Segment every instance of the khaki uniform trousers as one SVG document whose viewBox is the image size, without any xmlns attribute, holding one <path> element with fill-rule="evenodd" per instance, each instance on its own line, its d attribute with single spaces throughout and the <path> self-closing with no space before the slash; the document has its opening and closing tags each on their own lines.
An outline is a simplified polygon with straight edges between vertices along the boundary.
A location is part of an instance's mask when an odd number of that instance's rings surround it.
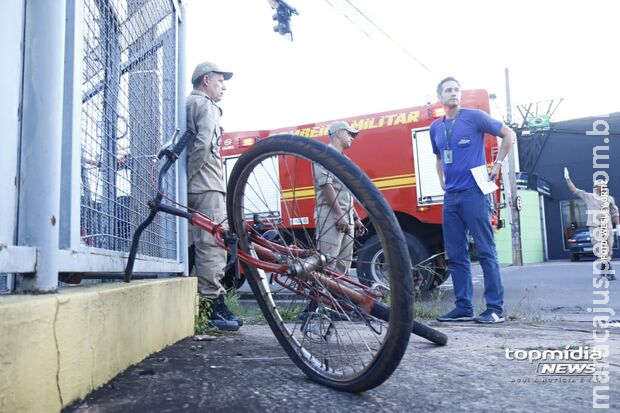
<svg viewBox="0 0 620 413">
<path fill-rule="evenodd" d="M 353 254 L 354 238 L 354 225 L 349 223 L 349 230 L 348 234 L 339 231 L 336 227 L 337 220 L 333 213 L 324 213 L 321 217 L 320 209 L 316 219 L 317 225 L 317 235 L 318 247 L 321 253 L 327 257 L 328 268 L 342 274 L 348 274 L 351 264 Z M 326 207 L 325 211 L 330 211 Z"/>
<path fill-rule="evenodd" d="M 601 242 L 595 238 L 595 234 L 600 238 L 602 238 L 601 234 L 600 227 L 589 227 L 590 237 L 591 235 L 591 241 L 594 247 L 594 252 L 597 257 L 601 259 L 606 259 L 611 265 L 611 261 L 613 256 L 613 247 L 615 240 L 615 235 L 612 229 L 611 221 L 607 226 L 607 237 L 604 238 L 607 242 L 607 254 L 604 255 L 602 249 L 596 248 L 596 244 Z"/>
<path fill-rule="evenodd" d="M 196 227 L 192 227 L 193 240 L 195 247 L 195 273 L 198 278 L 198 293 L 207 297 L 213 299 L 226 292 L 225 288 L 221 284 L 221 280 L 224 276 L 224 268 L 226 265 L 227 255 L 225 250 L 217 245 L 212 234 Z M 225 215 L 225 195 L 217 191 L 209 191 L 198 194 L 188 193 L 188 206 L 191 208 L 200 212 L 217 223 L 223 222 Z"/>
</svg>

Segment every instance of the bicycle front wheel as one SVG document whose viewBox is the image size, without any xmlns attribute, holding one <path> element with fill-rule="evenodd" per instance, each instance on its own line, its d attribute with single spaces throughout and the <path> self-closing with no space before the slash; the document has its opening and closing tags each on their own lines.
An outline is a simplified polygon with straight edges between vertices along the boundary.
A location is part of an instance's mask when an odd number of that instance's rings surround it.
<svg viewBox="0 0 620 413">
<path fill-rule="evenodd" d="M 273 260 L 288 267 L 286 271 L 268 273 L 254 266 L 243 264 L 250 286 L 267 321 L 281 345 L 297 366 L 313 380 L 340 390 L 358 392 L 372 388 L 384 382 L 396 368 L 404 354 L 412 331 L 414 287 L 410 261 L 404 236 L 390 207 L 370 180 L 355 164 L 332 148 L 319 142 L 293 135 L 277 135 L 257 143 L 238 159 L 229 178 L 227 204 L 229 225 L 239 238 L 239 249 L 262 259 L 261 251 L 270 250 Z M 364 232 L 362 228 L 354 229 L 354 218 L 360 216 L 366 226 L 373 229 L 384 252 L 384 269 L 389 285 L 365 286 L 357 281 L 352 263 L 356 248 L 356 236 Z M 321 178 L 325 178 L 332 184 L 339 207 L 339 215 L 335 216 L 334 208 L 326 207 Z M 344 221 L 348 223 L 347 230 L 341 230 Z"/>
</svg>

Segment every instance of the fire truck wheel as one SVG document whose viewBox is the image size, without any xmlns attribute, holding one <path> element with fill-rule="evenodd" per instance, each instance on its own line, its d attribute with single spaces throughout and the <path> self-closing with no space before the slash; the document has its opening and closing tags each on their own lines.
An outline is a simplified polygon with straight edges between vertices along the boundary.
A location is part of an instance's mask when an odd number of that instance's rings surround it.
<svg viewBox="0 0 620 413">
<path fill-rule="evenodd" d="M 387 280 L 382 270 L 384 263 L 384 257 L 380 244 L 375 234 L 368 239 L 364 245 L 358 252 L 356 265 L 358 278 L 360 282 L 368 286 L 372 286 L 376 283 L 383 284 L 387 284 Z M 418 238 L 406 232 L 404 233 L 412 265 L 416 265 L 430 256 L 427 248 Z M 430 271 L 420 271 L 422 278 L 420 286 L 420 291 L 427 291 L 434 288 L 443 282 L 443 280 L 435 280 Z"/>
</svg>

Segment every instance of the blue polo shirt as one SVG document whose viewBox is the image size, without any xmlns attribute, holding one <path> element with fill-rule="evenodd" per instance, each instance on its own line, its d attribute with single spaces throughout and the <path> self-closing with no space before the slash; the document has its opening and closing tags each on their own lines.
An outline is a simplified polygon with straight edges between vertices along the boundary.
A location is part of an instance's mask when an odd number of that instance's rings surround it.
<svg viewBox="0 0 620 413">
<path fill-rule="evenodd" d="M 461 108 L 456 119 L 448 120 L 443 117 L 434 121 L 430 127 L 430 136 L 434 154 L 440 154 L 444 173 L 446 192 L 466 190 L 477 186 L 470 169 L 482 165 L 486 164 L 484 148 L 484 134 L 488 133 L 497 137 L 503 124 L 503 123 L 490 117 L 487 113 L 476 109 L 465 109 Z M 452 151 L 452 164 L 445 164 L 444 151 L 448 147 L 446 133 L 450 136 L 449 147 Z"/>
</svg>

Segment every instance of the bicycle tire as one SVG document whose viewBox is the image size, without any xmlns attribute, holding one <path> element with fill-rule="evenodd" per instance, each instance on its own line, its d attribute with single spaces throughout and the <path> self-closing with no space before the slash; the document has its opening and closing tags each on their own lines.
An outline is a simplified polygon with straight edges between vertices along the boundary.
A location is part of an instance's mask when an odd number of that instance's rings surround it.
<svg viewBox="0 0 620 413">
<path fill-rule="evenodd" d="M 392 309 L 380 320 L 365 312 L 345 297 L 326 289 L 321 279 L 285 278 L 289 286 L 300 289 L 285 301 L 274 299 L 274 279 L 253 266 L 243 263 L 250 286 L 269 325 L 282 347 L 296 365 L 312 380 L 336 389 L 349 392 L 360 392 L 379 386 L 393 373 L 405 353 L 413 326 L 413 310 L 414 288 L 410 262 L 404 237 L 391 208 L 367 176 L 352 162 L 329 146 L 314 140 L 293 135 L 276 135 L 259 142 L 245 152 L 237 161 L 229 178 L 227 204 L 229 227 L 238 235 L 240 250 L 252 253 L 252 238 L 258 234 L 249 234 L 250 221 L 265 220 L 246 204 L 255 203 L 252 197 L 263 192 L 270 182 L 276 187 L 278 200 L 285 199 L 290 208 L 281 213 L 294 211 L 297 193 L 297 176 L 309 176 L 297 172 L 313 163 L 321 165 L 347 188 L 375 228 L 386 253 L 390 277 L 389 301 Z M 312 230 L 279 229 L 288 249 L 293 245 L 310 250 L 317 245 L 312 245 Z M 266 171 L 276 164 L 286 168 L 266 180 Z M 305 188 L 299 191 L 299 205 L 308 200 L 308 181 Z M 286 195 L 279 177 L 287 178 L 289 191 Z M 308 324 L 315 328 L 316 337 L 308 335 Z M 294 314 L 305 304 L 303 311 L 295 318 Z M 362 289 L 362 294 L 372 294 Z M 286 317 L 290 311 L 294 317 Z"/>
</svg>

